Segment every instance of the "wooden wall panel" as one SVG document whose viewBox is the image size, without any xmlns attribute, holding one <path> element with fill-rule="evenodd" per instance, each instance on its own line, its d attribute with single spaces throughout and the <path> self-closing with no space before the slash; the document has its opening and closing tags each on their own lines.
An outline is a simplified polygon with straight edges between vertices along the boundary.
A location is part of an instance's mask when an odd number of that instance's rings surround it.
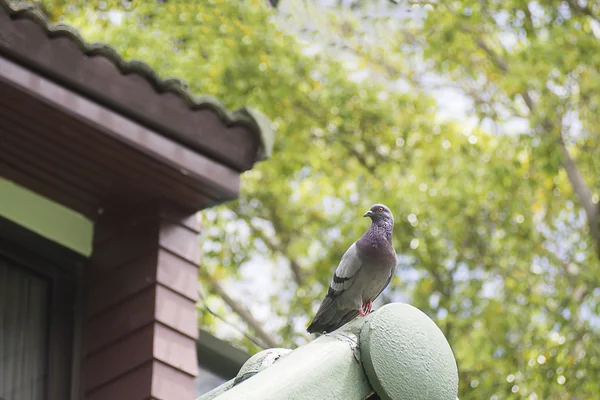
<svg viewBox="0 0 600 400">
<path fill-rule="evenodd" d="M 186 227 L 191 230 L 197 233 L 201 233 L 201 227 L 198 219 L 196 215 L 194 214 L 191 215 L 186 212 L 176 208 L 175 206 L 169 205 L 169 206 L 161 208 L 160 213 L 160 217 L 162 221 L 166 222 L 170 222 Z"/>
<path fill-rule="evenodd" d="M 162 324 L 155 324 L 154 354 L 157 359 L 169 365 L 193 376 L 197 375 L 198 371 L 198 366 L 196 354 L 187 350 L 192 346 L 195 346 L 196 340 L 180 333 Z"/>
<path fill-rule="evenodd" d="M 155 318 L 155 305 L 156 295 L 154 286 L 150 288 L 106 311 L 92 318 L 87 321 L 84 333 L 86 336 L 86 347 L 89 354 L 93 353 L 98 350 L 119 340 L 126 337 L 137 330 L 154 322 Z"/>
<path fill-rule="evenodd" d="M 88 392 L 85 400 L 104 400 L 108 399 L 115 400 L 124 400 L 147 399 L 151 398 L 153 370 L 153 361 L 146 363 L 127 374 L 110 382 L 94 391 Z"/>
<path fill-rule="evenodd" d="M 160 242 L 161 247 L 184 259 L 197 264 L 200 260 L 200 245 L 197 233 L 181 225 L 177 225 L 170 222 L 166 222 L 161 225 Z"/>
<path fill-rule="evenodd" d="M 195 387 L 193 383 L 193 379 L 187 374 L 177 369 L 164 364 L 159 361 L 155 361 L 153 371 L 152 394 L 157 399 L 166 400 L 196 399 Z M 191 379 L 192 384 L 189 383 Z"/>
<path fill-rule="evenodd" d="M 159 285 L 156 288 L 156 320 L 192 338 L 198 338 L 198 327 L 196 313 L 195 302 Z"/>
<path fill-rule="evenodd" d="M 195 302 L 199 299 L 197 279 L 198 281 L 198 269 L 197 265 L 181 258 L 161 248 L 158 255 L 158 265 L 157 280 L 160 284 L 185 297 Z"/>
<path fill-rule="evenodd" d="M 157 251 L 157 243 L 158 227 L 156 221 L 148 220 L 142 220 L 139 224 L 121 229 L 118 225 L 114 228 L 119 230 L 117 231 L 114 238 L 98 243 L 95 238 L 94 252 L 92 260 L 93 266 L 93 270 L 90 274 L 90 278 L 94 280 L 111 270 L 122 266 L 127 263 Z"/>
<path fill-rule="evenodd" d="M 130 335 L 122 340 L 102 349 L 103 350 L 94 353 L 84 361 L 84 390 L 89 391 L 95 389 L 107 383 L 132 371 L 146 362 L 153 360 L 154 332 L 154 328 L 152 324 Z"/>
<path fill-rule="evenodd" d="M 100 223 L 97 224 L 94 238 L 98 244 L 104 243 L 108 240 L 117 240 L 120 238 L 130 238 L 130 230 L 135 228 L 146 222 L 151 224 L 155 224 L 157 220 L 156 213 L 157 204 L 154 202 L 148 202 L 146 203 L 138 204 L 128 209 L 110 210 L 103 214 Z"/>
<path fill-rule="evenodd" d="M 84 336 L 84 386 L 87 398 L 94 400 L 112 400 L 121 398 L 131 400 L 177 400 L 195 397 L 194 378 L 197 374 L 196 343 L 198 332 L 196 308 L 197 295 L 197 268 L 200 251 L 198 240 L 199 227 L 194 219 L 166 204 L 153 202 L 117 212 L 109 209 L 97 222 L 94 250 L 90 269 L 86 274 L 86 296 Z M 151 378 L 147 377 L 151 369 Z"/>
<path fill-rule="evenodd" d="M 156 282 L 156 263 L 157 257 L 156 252 L 151 251 L 149 255 L 140 258 L 114 269 L 98 278 L 90 281 L 87 289 L 86 298 L 86 317 L 90 318 L 98 313 L 123 301 L 135 295 L 144 290 L 154 286 Z M 169 276 L 177 276 L 180 272 L 176 270 L 170 273 Z M 189 266 L 197 273 L 197 267 L 193 265 Z M 194 281 L 187 285 L 194 285 L 194 290 L 196 287 Z M 180 282 L 180 286 L 185 285 Z"/>
</svg>

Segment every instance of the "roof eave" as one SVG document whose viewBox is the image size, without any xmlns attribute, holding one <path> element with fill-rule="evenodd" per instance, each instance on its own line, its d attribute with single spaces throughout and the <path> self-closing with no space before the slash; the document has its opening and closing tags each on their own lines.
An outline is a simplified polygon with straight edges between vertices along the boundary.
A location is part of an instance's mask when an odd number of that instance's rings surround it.
<svg viewBox="0 0 600 400">
<path fill-rule="evenodd" d="M 0 0 L 0 46 L 0 53 L 77 92 L 149 127 L 157 132 L 169 137 L 194 150 L 242 172 L 253 168 L 254 164 L 269 157 L 273 149 L 274 133 L 267 117 L 259 111 L 246 107 L 230 113 L 223 104 L 211 96 L 192 96 L 182 80 L 161 78 L 144 62 L 123 60 L 115 50 L 107 45 L 86 43 L 77 31 L 68 26 L 51 24 L 42 12 L 30 5 L 17 8 L 8 4 L 6 0 Z M 42 30 L 42 37 L 35 30 L 32 23 Z M 104 58 L 108 63 L 99 62 L 98 57 Z M 141 95 L 134 96 L 136 89 Z M 213 122 L 204 124 L 207 119 Z"/>
</svg>

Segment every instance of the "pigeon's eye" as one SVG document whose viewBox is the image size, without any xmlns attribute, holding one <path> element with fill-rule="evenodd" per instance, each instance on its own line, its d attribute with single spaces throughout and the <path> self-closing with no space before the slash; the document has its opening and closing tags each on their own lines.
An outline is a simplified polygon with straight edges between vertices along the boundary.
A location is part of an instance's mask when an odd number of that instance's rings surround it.
<svg viewBox="0 0 600 400">
<path fill-rule="evenodd" d="M 382 212 L 383 210 L 383 209 L 381 206 L 379 209 L 378 207 L 378 212 Z"/>
</svg>

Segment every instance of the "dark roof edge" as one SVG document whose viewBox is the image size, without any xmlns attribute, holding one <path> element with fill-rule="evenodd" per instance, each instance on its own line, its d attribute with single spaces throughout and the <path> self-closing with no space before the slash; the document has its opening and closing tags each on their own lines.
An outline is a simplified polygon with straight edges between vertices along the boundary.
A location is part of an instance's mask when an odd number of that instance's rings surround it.
<svg viewBox="0 0 600 400">
<path fill-rule="evenodd" d="M 242 125 L 259 136 L 261 145 L 260 151 L 256 156 L 256 161 L 265 160 L 271 156 L 274 144 L 275 136 L 269 118 L 259 111 L 248 107 L 244 107 L 233 112 L 228 111 L 226 107 L 215 97 L 208 95 L 195 96 L 188 92 L 186 83 L 180 79 L 174 78 L 161 79 L 148 64 L 137 60 L 126 61 L 110 46 L 100 43 L 86 43 L 77 30 L 65 24 L 52 24 L 37 6 L 30 4 L 12 5 L 6 0 L 0 0 L 0 7 L 4 7 L 12 18 L 26 18 L 35 22 L 43 28 L 50 38 L 65 37 L 73 41 L 81 50 L 85 54 L 89 56 L 103 56 L 115 65 L 123 75 L 135 74 L 143 78 L 160 94 L 169 92 L 178 96 L 185 101 L 191 111 L 210 108 L 227 126 Z"/>
<path fill-rule="evenodd" d="M 215 372 L 230 378 L 235 377 L 241 367 L 250 357 L 247 353 L 234 347 L 228 343 L 217 338 L 208 332 L 201 329 L 199 333 L 199 337 L 197 344 L 198 363 L 206 368 L 211 369 Z M 208 366 L 204 357 L 205 355 L 210 363 Z"/>
</svg>

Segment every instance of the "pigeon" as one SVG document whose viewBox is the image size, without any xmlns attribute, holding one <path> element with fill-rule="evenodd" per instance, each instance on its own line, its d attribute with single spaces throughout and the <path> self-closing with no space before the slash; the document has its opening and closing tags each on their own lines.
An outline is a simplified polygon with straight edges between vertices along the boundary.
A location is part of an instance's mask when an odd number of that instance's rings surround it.
<svg viewBox="0 0 600 400">
<path fill-rule="evenodd" d="M 364 316 L 372 312 L 372 303 L 389 284 L 395 272 L 397 261 L 397 256 L 392 244 L 392 234 L 394 223 L 394 216 L 388 207 L 382 204 L 375 204 L 363 215 L 372 219 L 371 226 L 362 237 L 348 248 L 335 271 L 327 293 L 314 318 L 306 330 L 310 333 L 328 333 L 337 329 L 358 316 Z"/>
</svg>

